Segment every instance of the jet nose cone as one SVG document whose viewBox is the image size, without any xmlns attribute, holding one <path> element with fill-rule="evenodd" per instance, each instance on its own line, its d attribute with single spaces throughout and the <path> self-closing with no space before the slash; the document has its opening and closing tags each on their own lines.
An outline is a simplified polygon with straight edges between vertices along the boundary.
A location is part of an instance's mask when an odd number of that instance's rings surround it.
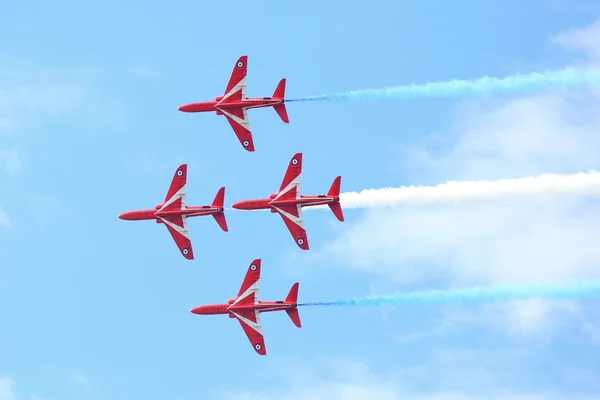
<svg viewBox="0 0 600 400">
<path fill-rule="evenodd" d="M 132 212 L 125 212 L 119 215 L 118 214 L 118 218 L 122 220 L 132 220 Z"/>
<path fill-rule="evenodd" d="M 195 307 L 190 310 L 190 312 L 196 314 L 200 314 L 201 312 L 200 313 L 201 309 L 201 306 L 197 307 Z"/>
<path fill-rule="evenodd" d="M 182 112 L 190 112 L 190 110 L 192 106 L 191 104 L 186 104 L 179 106 L 177 109 Z"/>
</svg>

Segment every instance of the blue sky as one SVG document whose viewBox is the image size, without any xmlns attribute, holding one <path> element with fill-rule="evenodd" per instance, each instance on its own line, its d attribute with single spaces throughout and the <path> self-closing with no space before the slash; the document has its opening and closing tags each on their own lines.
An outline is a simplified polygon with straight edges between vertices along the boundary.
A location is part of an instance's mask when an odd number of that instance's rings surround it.
<svg viewBox="0 0 600 400">
<path fill-rule="evenodd" d="M 180 1 L 175 4 L 106 1 L 93 4 L 64 0 L 5 3 L 0 18 L 0 221 L 0 304 L 4 326 L 0 339 L 0 400 L 144 399 L 397 399 L 532 399 L 596 398 L 600 392 L 597 354 L 600 341 L 598 302 L 524 302 L 478 307 L 409 307 L 393 309 L 301 308 L 302 329 L 297 329 L 283 312 L 263 316 L 268 357 L 256 356 L 236 322 L 224 316 L 200 317 L 188 312 L 194 306 L 225 301 L 236 294 L 250 260 L 262 257 L 261 299 L 282 300 L 294 281 L 300 281 L 300 302 L 408 289 L 600 277 L 600 252 L 594 239 L 600 217 L 593 199 L 532 199 L 395 210 L 346 210 L 343 225 L 329 211 L 304 213 L 312 250 L 300 252 L 278 216 L 267 213 L 228 212 L 229 233 L 222 232 L 210 217 L 189 220 L 196 260 L 190 262 L 181 257 L 165 228 L 150 221 L 133 223 L 116 219 L 121 212 L 154 206 L 163 199 L 176 166 L 188 163 L 188 205 L 209 205 L 219 187 L 226 186 L 226 204 L 270 194 L 277 189 L 292 154 L 304 152 L 303 193 L 324 194 L 336 175 L 343 175 L 342 191 L 414 184 L 433 184 L 455 179 L 516 177 L 545 172 L 563 173 L 598 168 L 598 98 L 591 94 L 498 99 L 391 101 L 364 103 L 289 103 L 290 125 L 285 125 L 270 108 L 249 112 L 257 152 L 245 153 L 222 115 L 178 113 L 181 104 L 212 99 L 223 92 L 237 57 L 248 54 L 248 96 L 271 95 L 279 79 L 286 77 L 288 97 L 456 78 L 465 79 L 585 64 L 598 66 L 599 6 L 587 1 L 542 0 L 490 2 L 456 1 L 451 4 L 371 1 L 358 6 L 311 1 L 291 4 L 266 0 L 260 4 Z"/>
</svg>

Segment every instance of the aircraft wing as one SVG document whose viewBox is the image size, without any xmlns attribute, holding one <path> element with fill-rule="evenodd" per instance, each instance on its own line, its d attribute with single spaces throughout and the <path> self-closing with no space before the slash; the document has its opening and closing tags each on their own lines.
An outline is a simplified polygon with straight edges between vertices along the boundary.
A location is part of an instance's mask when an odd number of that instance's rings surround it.
<svg viewBox="0 0 600 400">
<path fill-rule="evenodd" d="M 256 310 L 250 310 L 240 309 L 234 310 L 230 309 L 230 312 L 236 317 L 243 329 L 246 335 L 257 353 L 261 355 L 266 355 L 266 350 L 260 320 L 260 313 Z M 261 269 L 261 259 L 256 259 L 251 262 L 237 295 L 230 307 L 245 305 L 249 305 L 258 303 L 260 275 Z"/>
<path fill-rule="evenodd" d="M 259 288 L 261 265 L 261 259 L 254 259 L 250 265 L 245 276 L 238 293 L 234 301 L 231 306 L 240 305 L 246 305 L 258 303 Z"/>
<path fill-rule="evenodd" d="M 194 259 L 192 246 L 189 237 L 189 233 L 187 225 L 186 217 L 182 215 L 159 215 L 156 216 L 164 223 L 174 240 L 183 256 L 189 260 Z M 162 206 L 158 211 L 168 211 L 179 210 L 185 208 L 186 187 L 187 177 L 187 164 L 182 164 L 176 170 L 170 186 Z"/>
<path fill-rule="evenodd" d="M 259 355 L 266 355 L 266 349 L 260 319 L 260 312 L 257 310 L 244 310 L 242 311 L 231 311 L 234 316 L 236 317 L 254 349 Z"/>
<path fill-rule="evenodd" d="M 233 69 L 231 76 L 224 93 L 219 103 L 226 103 L 239 101 L 246 98 L 245 94 L 246 90 L 247 61 L 248 56 L 241 56 L 237 61 Z"/>
<path fill-rule="evenodd" d="M 302 166 L 302 153 L 297 153 L 291 159 L 281 184 L 276 197 L 271 201 L 295 199 L 300 197 L 300 193 Z"/>
<path fill-rule="evenodd" d="M 157 217 L 160 218 L 167 228 L 183 256 L 189 260 L 193 260 L 194 258 L 192 246 L 187 225 L 186 217 L 182 215 L 172 215 L 162 216 L 158 215 Z"/>
<path fill-rule="evenodd" d="M 251 152 L 255 150 L 246 108 L 220 109 L 217 104 L 217 109 L 221 111 L 231 126 L 239 141 L 246 150 Z"/>
<path fill-rule="evenodd" d="M 302 210 L 301 205 L 284 205 L 280 206 L 272 206 L 277 211 L 299 247 L 304 250 L 308 250 L 309 248 L 306 231 L 304 225 Z"/>
<path fill-rule="evenodd" d="M 182 164 L 177 169 L 174 174 L 172 181 L 161 208 L 161 211 L 181 209 L 185 207 L 186 188 L 187 176 L 187 164 Z"/>
</svg>

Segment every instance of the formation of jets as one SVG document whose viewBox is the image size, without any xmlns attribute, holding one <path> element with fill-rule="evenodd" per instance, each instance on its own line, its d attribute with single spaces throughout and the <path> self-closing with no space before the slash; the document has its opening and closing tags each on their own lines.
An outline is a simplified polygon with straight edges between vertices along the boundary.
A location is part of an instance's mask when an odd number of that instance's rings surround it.
<svg viewBox="0 0 600 400">
<path fill-rule="evenodd" d="M 302 167 L 302 153 L 296 153 L 291 159 L 278 191 L 267 198 L 237 201 L 231 207 L 241 210 L 251 210 L 266 209 L 279 214 L 297 245 L 301 250 L 309 250 L 309 245 L 302 212 L 303 207 L 327 205 L 339 221 L 344 221 L 340 200 L 341 175 L 336 177 L 326 195 L 315 195 L 305 196 L 300 194 Z M 125 212 L 119 215 L 120 219 L 129 221 L 152 220 L 166 227 L 184 258 L 194 260 L 194 254 L 187 221 L 188 217 L 205 216 L 211 215 L 222 230 L 228 233 L 228 227 L 224 212 L 225 186 L 219 189 L 211 205 L 201 206 L 186 206 L 187 164 L 182 164 L 176 170 L 163 202 L 152 209 Z M 223 95 L 216 97 L 214 101 L 191 103 L 178 107 L 180 111 L 191 113 L 213 111 L 226 117 L 243 147 L 248 151 L 255 151 L 254 144 L 246 111 L 251 108 L 273 107 L 284 122 L 289 122 L 284 100 L 286 79 L 280 81 L 272 97 L 256 98 L 246 98 L 247 55 L 238 59 Z M 298 282 L 293 285 L 284 301 L 264 302 L 258 300 L 261 260 L 256 258 L 250 265 L 237 296 L 226 304 L 208 305 L 192 308 L 191 313 L 204 315 L 225 314 L 238 320 L 256 352 L 261 355 L 267 355 L 260 321 L 260 313 L 264 312 L 285 310 L 295 325 L 301 327 L 297 306 Z"/>
</svg>

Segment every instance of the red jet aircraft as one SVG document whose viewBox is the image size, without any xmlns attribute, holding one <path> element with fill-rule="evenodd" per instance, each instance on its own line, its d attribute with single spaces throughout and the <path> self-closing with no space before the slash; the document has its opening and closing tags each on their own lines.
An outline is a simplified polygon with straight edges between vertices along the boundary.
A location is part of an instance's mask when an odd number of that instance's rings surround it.
<svg viewBox="0 0 600 400">
<path fill-rule="evenodd" d="M 202 315 L 227 314 L 231 318 L 237 318 L 245 333 L 256 352 L 261 355 L 266 355 L 266 349 L 260 319 L 260 312 L 280 311 L 285 310 L 292 321 L 297 327 L 301 327 L 300 317 L 297 308 L 298 282 L 294 283 L 284 301 L 259 301 L 259 286 L 261 263 L 261 259 L 255 259 L 250 265 L 241 286 L 236 298 L 228 300 L 228 304 L 220 304 L 199 306 L 192 309 L 191 313 Z"/>
<path fill-rule="evenodd" d="M 273 93 L 272 97 L 254 98 L 246 98 L 247 56 L 241 56 L 236 63 L 227 86 L 223 95 L 216 97 L 214 101 L 198 102 L 183 105 L 178 108 L 179 111 L 191 113 L 202 112 L 211 112 L 216 111 L 217 115 L 224 115 L 232 127 L 238 139 L 245 149 L 251 152 L 255 150 L 247 114 L 247 110 L 252 108 L 273 107 L 284 123 L 289 123 L 289 120 L 284 102 L 286 78 L 281 80 Z"/>
<path fill-rule="evenodd" d="M 119 215 L 119 219 L 132 221 L 139 220 L 150 220 L 155 219 L 157 223 L 164 223 L 177 245 L 182 254 L 186 259 L 190 260 L 194 259 L 193 251 L 186 220 L 188 217 L 212 215 L 223 231 L 228 232 L 227 222 L 225 218 L 223 205 L 224 201 L 225 188 L 221 186 L 211 206 L 185 206 L 187 175 L 187 164 L 182 164 L 177 168 L 166 196 L 164 202 L 155 206 L 153 210 L 130 211 Z"/>
<path fill-rule="evenodd" d="M 339 221 L 344 221 L 342 209 L 339 203 L 339 196 L 341 181 L 341 176 L 336 177 L 327 194 L 328 195 L 306 196 L 300 195 L 300 190 L 302 166 L 302 153 L 297 153 L 292 157 L 278 192 L 270 195 L 268 199 L 260 199 L 240 201 L 232 205 L 233 208 L 244 210 L 269 209 L 273 213 L 277 212 L 282 218 L 288 229 L 299 247 L 304 250 L 308 250 L 309 248 L 302 212 L 302 207 L 310 206 L 323 205 L 327 204 Z"/>
</svg>

